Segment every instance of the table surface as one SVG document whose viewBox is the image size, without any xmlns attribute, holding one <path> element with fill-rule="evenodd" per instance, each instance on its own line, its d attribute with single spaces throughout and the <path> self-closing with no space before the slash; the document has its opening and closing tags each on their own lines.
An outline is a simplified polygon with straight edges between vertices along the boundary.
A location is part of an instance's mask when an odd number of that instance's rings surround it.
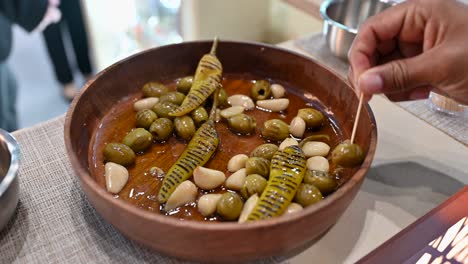
<svg viewBox="0 0 468 264">
<path fill-rule="evenodd" d="M 317 242 L 302 252 L 261 261 L 263 263 L 309 263 L 313 260 L 322 263 L 353 263 L 458 191 L 468 182 L 468 148 L 464 145 L 382 97 L 377 96 L 370 103 L 378 125 L 378 144 L 374 162 L 360 191 L 338 222 Z M 56 119 L 14 133 L 20 143 L 22 151 L 22 166 L 19 173 L 21 190 L 19 207 L 12 221 L 0 234 L 0 249 L 2 261 L 18 263 L 41 262 L 112 263 L 180 263 L 180 261 L 159 254 L 144 248 L 128 240 L 102 219 L 90 205 L 80 188 L 66 156 L 63 141 L 63 116 Z M 293 40 L 279 46 L 308 55 L 298 47 Z"/>
</svg>

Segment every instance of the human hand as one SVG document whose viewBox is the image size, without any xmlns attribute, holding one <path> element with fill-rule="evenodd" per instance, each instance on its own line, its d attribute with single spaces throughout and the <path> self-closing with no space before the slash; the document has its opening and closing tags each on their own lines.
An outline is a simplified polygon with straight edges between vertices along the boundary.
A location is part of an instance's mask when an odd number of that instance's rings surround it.
<svg viewBox="0 0 468 264">
<path fill-rule="evenodd" d="M 361 26 L 350 50 L 349 57 L 351 67 L 348 78 L 368 99 L 374 94 L 383 93 L 391 100 L 396 101 L 420 99 L 427 98 L 431 90 L 448 96 L 464 104 L 468 104 L 468 15 L 468 7 L 454 0 L 410 0 L 395 6 L 369 19 Z"/>
</svg>

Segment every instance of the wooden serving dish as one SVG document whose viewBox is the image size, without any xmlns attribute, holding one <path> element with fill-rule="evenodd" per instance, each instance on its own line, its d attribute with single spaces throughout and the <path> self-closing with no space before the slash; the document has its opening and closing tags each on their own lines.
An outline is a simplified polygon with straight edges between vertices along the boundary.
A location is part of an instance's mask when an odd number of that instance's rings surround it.
<svg viewBox="0 0 468 264">
<path fill-rule="evenodd" d="M 84 192 L 97 211 L 109 222 L 129 238 L 165 254 L 191 260 L 217 262 L 237 262 L 280 255 L 303 246 L 323 233 L 335 223 L 350 203 L 359 189 L 374 156 L 377 139 L 376 124 L 370 109 L 367 105 L 361 113 L 360 122 L 355 141 L 363 147 L 367 154 L 364 162 L 339 189 L 319 203 L 310 206 L 301 212 L 294 215 L 244 224 L 232 223 L 209 223 L 194 221 L 182 221 L 156 213 L 141 209 L 108 193 L 92 172 L 97 171 L 90 159 L 93 152 L 94 140 L 104 119 L 117 104 L 138 93 L 142 85 L 149 81 L 170 81 L 184 76 L 193 74 L 200 58 L 210 50 L 211 42 L 190 42 L 156 48 L 135 55 L 117 63 L 98 74 L 95 79 L 86 84 L 80 95 L 73 102 L 67 114 L 65 125 L 65 142 L 68 155 Z M 307 102 L 319 105 L 326 114 L 330 115 L 339 127 L 344 138 L 350 138 L 355 112 L 358 104 L 358 98 L 348 84 L 334 73 L 308 58 L 273 46 L 251 43 L 220 41 L 218 48 L 217 55 L 223 65 L 224 74 L 236 76 L 246 75 L 279 81 L 287 87 L 290 93 L 303 99 Z M 235 141 L 231 146 L 235 148 Z"/>
</svg>

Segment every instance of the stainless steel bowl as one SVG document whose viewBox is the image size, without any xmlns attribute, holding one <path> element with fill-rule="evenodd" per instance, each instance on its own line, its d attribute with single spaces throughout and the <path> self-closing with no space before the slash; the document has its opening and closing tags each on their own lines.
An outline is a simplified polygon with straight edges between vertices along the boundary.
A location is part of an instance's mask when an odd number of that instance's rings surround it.
<svg viewBox="0 0 468 264">
<path fill-rule="evenodd" d="M 17 175 L 18 173 L 20 158 L 20 153 L 19 146 L 15 138 L 4 130 L 0 129 L 0 230 L 2 230 L 11 218 L 17 206 L 19 198 L 19 184 Z"/>
<path fill-rule="evenodd" d="M 347 55 L 353 41 L 358 31 L 359 26 L 368 18 L 401 1 L 394 0 L 390 1 L 380 0 L 326 0 L 321 6 L 320 11 L 324 20 L 323 29 L 323 34 L 326 40 L 328 46 L 333 54 L 347 62 Z"/>
</svg>

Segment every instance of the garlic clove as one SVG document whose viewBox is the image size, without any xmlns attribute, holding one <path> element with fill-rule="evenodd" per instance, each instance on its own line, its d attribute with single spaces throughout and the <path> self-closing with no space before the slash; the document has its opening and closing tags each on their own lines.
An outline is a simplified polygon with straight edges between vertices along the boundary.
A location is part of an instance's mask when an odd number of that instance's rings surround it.
<svg viewBox="0 0 468 264">
<path fill-rule="evenodd" d="M 226 179 L 224 172 L 199 166 L 198 165 L 193 172 L 193 177 L 196 185 L 200 188 L 204 190 L 210 190 L 219 187 Z"/>
<path fill-rule="evenodd" d="M 245 203 L 243 209 L 239 217 L 238 222 L 241 223 L 247 222 L 246 221 L 247 219 L 249 215 L 250 215 L 257 203 L 259 198 L 257 194 L 253 194 Z"/>
<path fill-rule="evenodd" d="M 200 197 L 197 204 L 198 211 L 204 216 L 206 217 L 211 215 L 215 213 L 217 204 L 222 195 L 223 194 L 207 194 Z"/>
<path fill-rule="evenodd" d="M 246 174 L 246 170 L 247 169 L 243 168 L 234 173 L 228 177 L 225 183 L 226 187 L 231 190 L 238 191 L 240 191 L 244 184 L 245 179 L 247 175 Z"/>
<path fill-rule="evenodd" d="M 136 101 L 134 104 L 134 110 L 137 111 L 143 110 L 146 109 L 151 109 L 159 102 L 159 98 L 155 97 L 148 97 L 150 98 L 146 98 Z"/>
<path fill-rule="evenodd" d="M 284 87 L 282 85 L 278 84 L 272 84 L 270 87 L 274 98 L 281 98 L 285 96 L 286 91 Z"/>
<path fill-rule="evenodd" d="M 303 208 L 300 204 L 296 203 L 291 203 L 287 208 L 284 213 L 286 215 L 293 214 L 303 210 Z"/>
<path fill-rule="evenodd" d="M 289 126 L 290 128 L 290 132 L 293 136 L 298 138 L 302 138 L 305 132 L 306 128 L 306 124 L 304 120 L 300 117 L 297 116 L 293 118 Z"/>
<path fill-rule="evenodd" d="M 223 118 L 227 119 L 233 116 L 240 114 L 244 112 L 244 107 L 242 106 L 234 106 L 221 110 L 220 114 Z"/>
<path fill-rule="evenodd" d="M 302 148 L 303 152 L 306 157 L 321 156 L 327 156 L 330 150 L 330 146 L 323 142 L 315 141 L 311 141 L 306 143 L 305 143 Z"/>
<path fill-rule="evenodd" d="M 257 106 L 264 110 L 266 110 L 274 112 L 279 112 L 283 111 L 287 109 L 289 105 L 289 99 L 283 98 L 279 98 L 281 99 L 277 99 L 261 100 L 257 101 Z"/>
<path fill-rule="evenodd" d="M 255 108 L 255 105 L 252 99 L 248 96 L 240 94 L 236 94 L 229 97 L 228 98 L 228 103 L 232 106 L 240 106 L 244 107 L 245 110 L 251 110 Z"/>
<path fill-rule="evenodd" d="M 296 141 L 294 138 L 287 138 L 285 139 L 284 139 L 282 143 L 279 146 L 278 150 L 283 150 L 287 147 L 291 146 L 298 145 L 297 139 Z"/>
<path fill-rule="evenodd" d="M 198 193 L 198 190 L 194 183 L 188 180 L 186 180 L 179 185 L 170 196 L 166 203 L 165 208 L 166 211 L 169 211 L 178 207 L 194 201 L 196 200 L 196 197 Z"/>
<path fill-rule="evenodd" d="M 127 169 L 123 166 L 116 163 L 111 162 L 107 162 L 105 165 L 105 173 L 106 187 L 107 191 L 116 194 L 120 192 L 124 187 L 128 181 L 129 175 L 129 173 Z"/>
<path fill-rule="evenodd" d="M 246 162 L 249 158 L 247 155 L 243 154 L 239 154 L 234 156 L 229 160 L 227 167 L 229 172 L 235 172 L 245 167 Z"/>
<path fill-rule="evenodd" d="M 310 170 L 320 171 L 325 172 L 329 172 L 329 161 L 325 158 L 321 156 L 315 156 L 308 159 L 306 165 L 307 163 L 307 168 Z"/>
</svg>

